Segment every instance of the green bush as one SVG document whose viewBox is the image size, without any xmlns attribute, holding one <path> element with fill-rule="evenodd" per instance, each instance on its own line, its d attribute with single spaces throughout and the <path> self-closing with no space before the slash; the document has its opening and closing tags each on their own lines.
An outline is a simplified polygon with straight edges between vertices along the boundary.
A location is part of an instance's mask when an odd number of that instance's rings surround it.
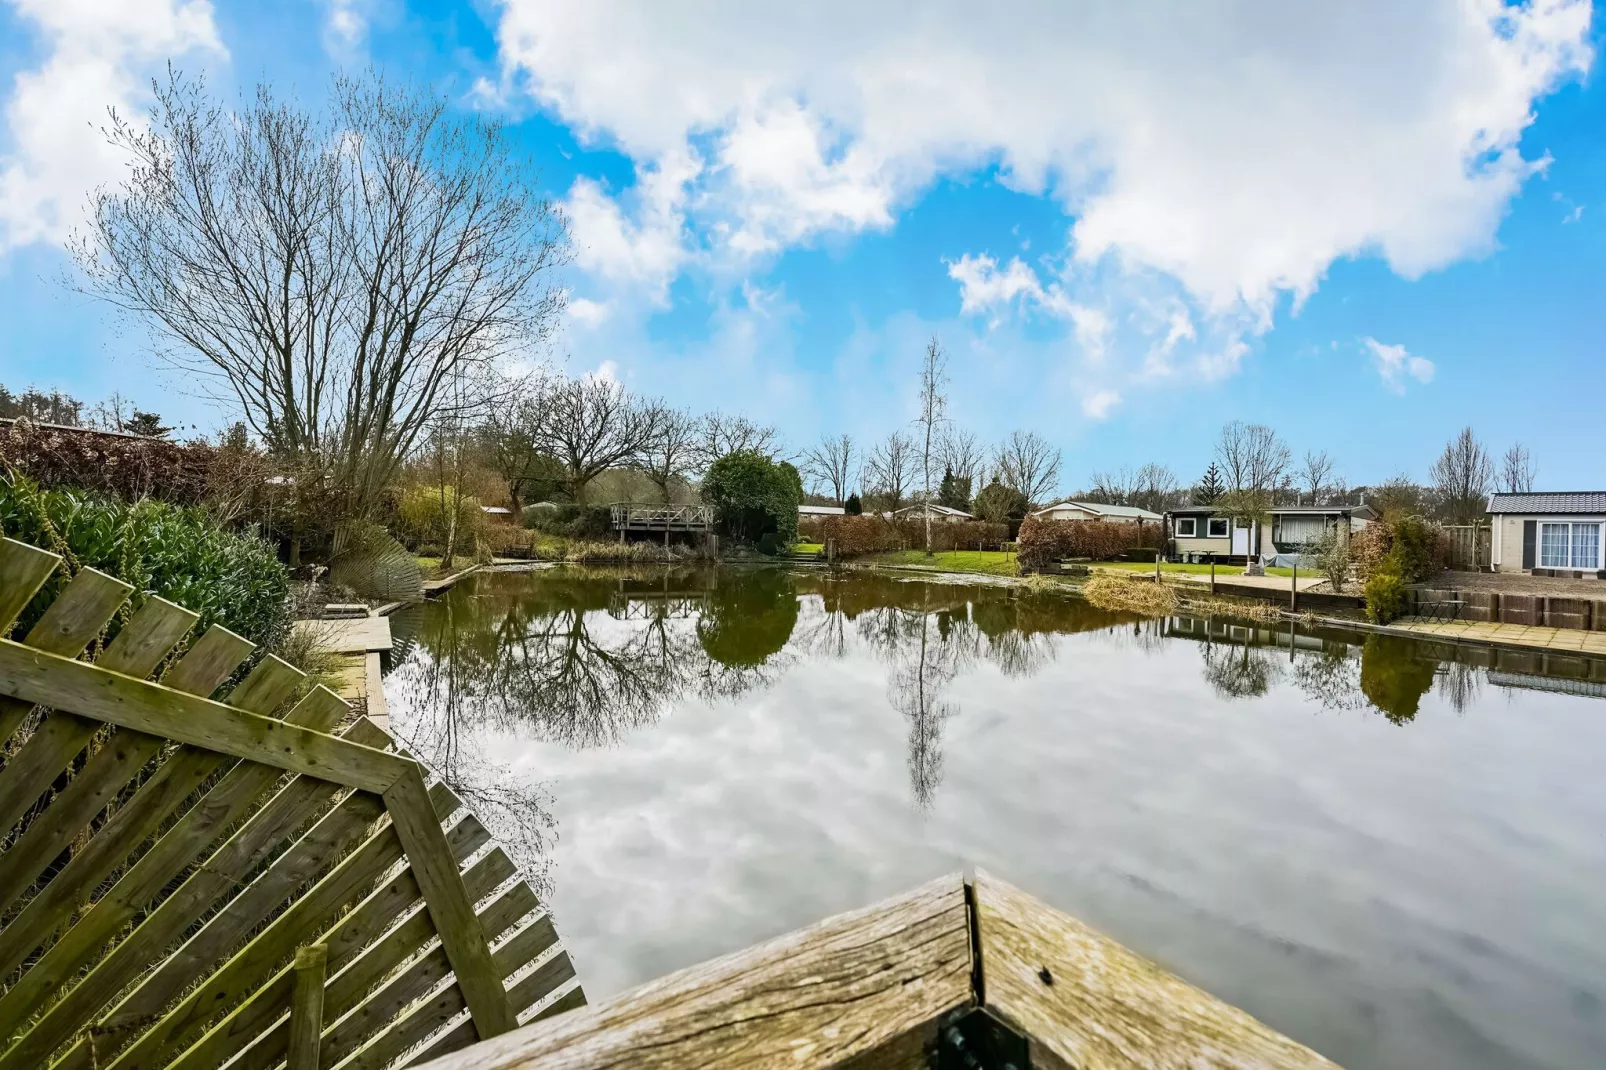
<svg viewBox="0 0 1606 1070">
<path fill-rule="evenodd" d="M 1389 553 L 1402 577 L 1409 582 L 1420 582 L 1430 579 L 1446 567 L 1447 557 L 1447 538 L 1439 526 L 1419 517 L 1408 516 L 1396 519 L 1392 525 L 1392 545 Z"/>
<path fill-rule="evenodd" d="M 585 506 L 566 504 L 557 506 L 528 506 L 523 509 L 523 522 L 526 527 L 550 535 L 579 539 L 598 539 L 606 537 L 613 532 L 611 510 L 607 505 Z"/>
<path fill-rule="evenodd" d="M 146 499 L 132 503 L 66 488 L 43 490 L 21 476 L 0 477 L 0 533 L 61 554 L 68 563 L 34 599 L 19 622 L 23 631 L 33 623 L 66 582 L 66 573 L 90 566 L 130 583 L 136 588 L 127 610 L 137 609 L 151 592 L 201 614 L 193 636 L 217 622 L 263 648 L 277 645 L 289 631 L 292 617 L 288 573 L 271 544 L 253 534 L 237 535 L 222 528 L 205 511 Z"/>
<path fill-rule="evenodd" d="M 474 496 L 461 493 L 457 487 L 448 486 L 443 489 L 437 485 L 420 484 L 406 488 L 399 498 L 396 521 L 401 539 L 415 549 L 426 545 L 444 546 L 447 536 L 447 522 L 454 507 L 457 515 L 455 538 L 455 550 L 468 553 L 485 522 L 480 500 Z"/>
<path fill-rule="evenodd" d="M 1397 619 L 1404 611 L 1407 595 L 1407 583 L 1392 559 L 1385 559 L 1385 564 L 1372 573 L 1365 586 L 1366 613 L 1373 623 L 1385 624 Z"/>
<path fill-rule="evenodd" d="M 786 462 L 777 463 L 758 451 L 744 450 L 730 453 L 711 464 L 702 485 L 702 497 L 712 508 L 721 535 L 743 542 L 755 542 L 767 533 L 774 533 L 781 545 L 789 545 L 797 538 L 798 508 L 802 498 L 801 482 L 796 469 Z"/>
<path fill-rule="evenodd" d="M 1005 486 L 996 479 L 978 493 L 975 502 L 975 514 L 983 520 L 994 523 L 1024 520 L 1029 509 L 1029 503 L 1025 495 L 1017 490 Z"/>
</svg>

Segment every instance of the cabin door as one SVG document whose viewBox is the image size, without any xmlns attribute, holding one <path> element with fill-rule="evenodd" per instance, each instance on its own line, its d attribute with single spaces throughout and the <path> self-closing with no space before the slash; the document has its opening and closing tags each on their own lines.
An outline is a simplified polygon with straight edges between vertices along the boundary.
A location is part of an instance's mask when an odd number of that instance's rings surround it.
<svg viewBox="0 0 1606 1070">
<path fill-rule="evenodd" d="M 1237 556 L 1248 556 L 1250 552 L 1251 521 L 1245 518 L 1233 518 L 1232 525 L 1231 554 Z"/>
</svg>

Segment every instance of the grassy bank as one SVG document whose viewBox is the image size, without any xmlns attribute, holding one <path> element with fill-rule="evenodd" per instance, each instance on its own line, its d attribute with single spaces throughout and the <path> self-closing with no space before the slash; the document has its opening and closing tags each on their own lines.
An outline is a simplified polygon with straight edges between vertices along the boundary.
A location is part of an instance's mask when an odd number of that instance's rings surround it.
<svg viewBox="0 0 1606 1070">
<path fill-rule="evenodd" d="M 1096 562 L 1090 567 L 1148 574 L 1153 575 L 1155 567 L 1152 562 Z M 1161 573 L 1180 573 L 1209 576 L 1212 567 L 1208 564 L 1174 563 L 1161 563 Z M 1242 566 L 1219 564 L 1216 567 L 1218 577 L 1225 577 L 1242 574 Z M 1291 577 L 1293 572 L 1291 568 L 1267 567 L 1265 573 L 1272 576 Z M 1305 576 L 1315 575 L 1311 570 L 1306 570 Z"/>
<path fill-rule="evenodd" d="M 1203 616 L 1221 615 L 1267 621 L 1280 620 L 1281 610 L 1278 605 L 1257 599 L 1238 599 L 1205 595 L 1197 585 L 1185 581 L 1156 584 L 1110 571 L 1097 572 L 1081 585 L 1081 594 L 1090 602 L 1102 608 L 1135 612 L 1153 616 L 1162 616 L 1180 612 Z"/>
<path fill-rule="evenodd" d="M 981 574 L 995 576 L 1015 576 L 1019 574 L 1015 554 L 996 551 L 958 551 L 938 552 L 928 556 L 922 549 L 885 552 L 855 559 L 856 563 L 875 565 L 911 566 L 947 572 Z"/>
</svg>

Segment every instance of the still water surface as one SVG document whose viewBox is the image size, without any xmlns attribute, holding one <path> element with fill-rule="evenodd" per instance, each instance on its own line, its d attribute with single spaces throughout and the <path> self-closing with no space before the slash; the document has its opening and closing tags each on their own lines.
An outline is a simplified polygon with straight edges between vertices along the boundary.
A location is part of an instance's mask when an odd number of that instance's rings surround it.
<svg viewBox="0 0 1606 1070">
<path fill-rule="evenodd" d="M 397 622 L 398 654 L 385 686 L 400 733 L 469 789 L 501 836 L 544 854 L 557 924 L 593 1003 L 670 971 L 873 901 L 970 863 L 989 869 L 1349 1067 L 1601 1067 L 1606 1056 L 1606 667 L 1579 660 L 1470 651 L 1385 637 L 1189 619 L 1143 620 L 1064 598 L 992 587 L 772 570 L 616 574 L 558 571 L 482 574 Z"/>
</svg>

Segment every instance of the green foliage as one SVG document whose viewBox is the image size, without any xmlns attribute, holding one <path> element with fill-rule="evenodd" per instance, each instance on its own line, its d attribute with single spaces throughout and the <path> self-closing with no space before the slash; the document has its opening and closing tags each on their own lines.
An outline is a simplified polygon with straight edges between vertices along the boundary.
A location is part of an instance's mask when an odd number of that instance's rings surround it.
<svg viewBox="0 0 1606 1070">
<path fill-rule="evenodd" d="M 1447 542 L 1441 528 L 1417 516 L 1401 516 L 1394 519 L 1391 525 L 1392 544 L 1389 553 L 1402 577 L 1408 582 L 1421 582 L 1431 578 L 1444 569 L 1447 557 Z"/>
<path fill-rule="evenodd" d="M 1024 518 L 1030 507 L 1026 496 L 1016 489 L 1005 486 L 996 479 L 976 495 L 975 512 L 982 520 L 994 523 L 1001 523 Z"/>
<path fill-rule="evenodd" d="M 1418 656 L 1420 647 L 1415 640 L 1389 635 L 1373 635 L 1366 638 L 1361 659 L 1360 686 L 1363 693 L 1393 724 L 1403 724 L 1412 720 L 1418 711 L 1421 698 L 1434 684 L 1436 662 Z"/>
<path fill-rule="evenodd" d="M 1326 527 L 1323 532 L 1310 546 L 1310 552 L 1314 555 L 1318 569 L 1326 576 L 1331 590 L 1341 594 L 1351 569 L 1351 554 L 1348 540 L 1342 537 L 1336 527 Z"/>
<path fill-rule="evenodd" d="M 734 584 L 722 584 L 711 593 L 707 609 L 697 622 L 696 631 L 700 645 L 709 657 L 725 666 L 754 667 L 761 665 L 784 648 L 794 629 L 799 615 L 799 601 L 790 576 L 780 569 L 759 569 Z"/>
<path fill-rule="evenodd" d="M 1407 596 L 1407 584 L 1395 563 L 1390 560 L 1372 573 L 1365 586 L 1366 611 L 1369 619 L 1375 623 L 1386 624 L 1398 618 L 1403 612 Z"/>
<path fill-rule="evenodd" d="M 717 527 L 722 535 L 743 542 L 754 542 L 767 533 L 775 533 L 780 544 L 788 545 L 797 538 L 797 508 L 802 499 L 802 485 L 796 469 L 786 462 L 777 463 L 758 451 L 743 450 L 728 454 L 711 464 L 702 485 L 703 499 L 713 508 Z"/>
<path fill-rule="evenodd" d="M 971 482 L 970 477 L 956 477 L 950 468 L 946 468 L 940 485 L 937 499 L 939 504 L 962 511 L 970 512 Z"/>
<path fill-rule="evenodd" d="M 20 476 L 0 477 L 0 533 L 64 555 L 71 571 L 90 566 L 132 584 L 136 592 L 129 604 L 130 610 L 142 603 L 148 591 L 201 614 L 193 636 L 217 622 L 264 648 L 282 641 L 290 626 L 289 578 L 272 545 L 252 534 L 238 535 L 225 530 L 203 511 L 148 499 L 132 503 L 66 488 L 43 490 Z M 60 571 L 30 606 L 20 623 L 27 628 L 66 582 Z"/>
<path fill-rule="evenodd" d="M 526 527 L 550 535 L 578 539 L 602 539 L 613 531 L 610 506 L 549 505 L 544 504 L 536 506 L 526 506 L 523 511 L 523 522 Z"/>
<path fill-rule="evenodd" d="M 1198 505 L 1208 505 L 1216 503 L 1223 495 L 1225 488 L 1222 482 L 1218 465 L 1213 461 L 1207 469 L 1199 484 L 1192 493 L 1192 503 Z"/>
<path fill-rule="evenodd" d="M 846 500 L 844 504 L 844 511 L 845 515 L 854 516 L 862 515 L 863 511 L 862 501 L 860 497 L 857 493 L 851 493 Z"/>
<path fill-rule="evenodd" d="M 447 538 L 449 518 L 454 507 L 457 515 L 455 547 L 459 551 L 471 547 L 485 520 L 480 500 L 452 486 L 417 484 L 404 489 L 398 502 L 396 521 L 401 539 L 416 548 L 427 545 L 443 547 Z"/>
</svg>

